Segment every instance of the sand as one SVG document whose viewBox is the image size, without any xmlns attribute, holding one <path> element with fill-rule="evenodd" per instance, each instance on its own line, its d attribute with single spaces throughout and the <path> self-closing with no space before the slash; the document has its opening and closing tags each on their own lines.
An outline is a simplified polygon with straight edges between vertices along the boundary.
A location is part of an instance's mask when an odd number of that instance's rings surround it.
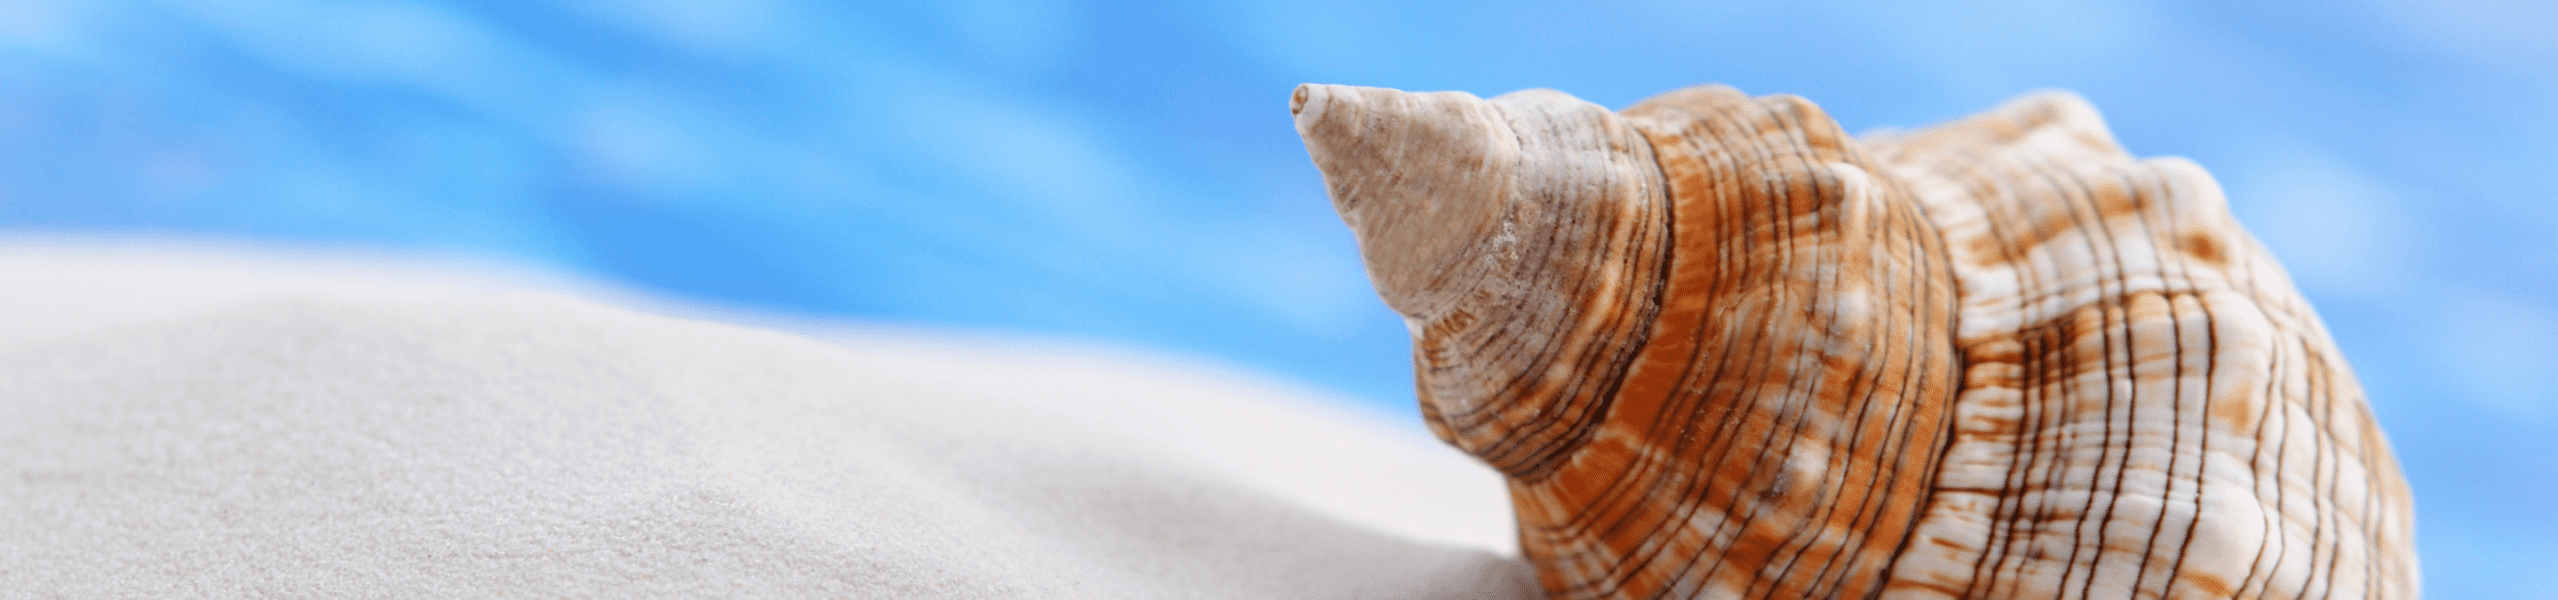
<svg viewBox="0 0 2558 600">
<path fill-rule="evenodd" d="M 0 516 L 0 597 L 245 597 L 1498 598 L 1534 597 L 1532 575 L 1513 556 L 1498 476 L 1407 428 L 1286 385 L 1234 372 L 1121 351 L 800 322 L 788 330 L 658 314 L 704 312 L 561 280 L 365 257 L 318 259 L 225 247 L 46 242 L 0 245 Z"/>
</svg>

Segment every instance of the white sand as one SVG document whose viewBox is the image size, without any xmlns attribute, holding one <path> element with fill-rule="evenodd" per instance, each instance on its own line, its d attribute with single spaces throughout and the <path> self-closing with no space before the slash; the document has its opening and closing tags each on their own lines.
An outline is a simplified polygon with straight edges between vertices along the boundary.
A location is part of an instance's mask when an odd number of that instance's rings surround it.
<svg viewBox="0 0 2558 600">
<path fill-rule="evenodd" d="M 574 289 L 628 306 L 648 302 L 538 278 L 371 262 L 287 260 L 254 252 L 51 243 L 0 247 L 0 597 L 560 597 L 700 596 L 918 598 L 1493 598 L 1534 596 L 1526 568 L 1506 555 L 1510 527 L 1497 476 L 1415 433 L 1253 378 L 1118 354 L 922 335 L 834 331 L 831 343 L 765 329 L 658 316 L 556 294 L 503 293 L 508 289 Z"/>
</svg>

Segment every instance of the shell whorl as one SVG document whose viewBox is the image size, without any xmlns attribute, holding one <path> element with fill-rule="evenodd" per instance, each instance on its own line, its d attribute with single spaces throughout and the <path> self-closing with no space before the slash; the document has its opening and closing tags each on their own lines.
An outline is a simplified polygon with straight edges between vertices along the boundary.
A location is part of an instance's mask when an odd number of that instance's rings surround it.
<svg viewBox="0 0 2558 600">
<path fill-rule="evenodd" d="M 1915 597 L 2123 597 L 2155 591 L 2160 597 L 2417 597 L 2411 495 L 2354 378 L 2319 320 L 2276 263 L 2231 217 L 2219 187 L 2201 167 L 2179 158 L 2135 160 L 2115 144 L 2095 110 L 2073 95 L 2045 94 L 2020 99 L 1986 114 L 1904 136 L 1880 137 L 1868 143 L 1912 189 L 1945 235 L 1963 292 L 1959 335 L 1968 373 L 1955 407 L 1956 430 L 1920 533 L 1894 576 Z"/>
<path fill-rule="evenodd" d="M 2091 107 L 2066 93 L 2028 96 L 1982 115 L 1916 132 L 1853 139 L 1808 101 L 1707 86 L 1661 95 L 1615 114 L 1550 90 L 1497 97 L 1308 85 L 1293 100 L 1299 128 L 1385 299 L 1413 328 L 1421 406 L 1435 433 L 1509 474 L 1525 553 L 1558 598 L 2214 598 L 2325 595 L 2414 598 L 2417 581 L 2408 490 L 2340 354 L 2275 262 L 2233 221 L 2211 177 L 2182 159 L 2135 160 L 2118 148 Z"/>
<path fill-rule="evenodd" d="M 1297 124 L 1344 220 L 1351 224 L 1380 293 L 1413 330 L 1417 386 L 1427 424 L 1440 436 L 1518 479 L 1542 479 L 1593 434 L 1637 346 L 1657 304 L 1667 246 L 1662 188 L 1647 143 L 1615 113 L 1557 92 L 1533 90 L 1486 100 L 1458 92 L 1412 94 L 1386 89 L 1307 84 L 1291 100 Z"/>
</svg>

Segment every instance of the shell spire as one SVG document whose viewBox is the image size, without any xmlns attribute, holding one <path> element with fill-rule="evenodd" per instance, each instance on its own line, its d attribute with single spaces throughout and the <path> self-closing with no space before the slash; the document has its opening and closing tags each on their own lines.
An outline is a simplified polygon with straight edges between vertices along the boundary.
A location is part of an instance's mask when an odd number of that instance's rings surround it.
<svg viewBox="0 0 2558 600">
<path fill-rule="evenodd" d="M 1378 291 L 1414 332 L 1418 389 L 1427 422 L 1438 435 L 1517 479 L 1541 479 L 1590 438 L 1634 355 L 1623 339 L 1643 337 L 1658 303 L 1667 248 L 1664 196 L 1646 142 L 1616 114 L 1548 89 L 1524 91 L 1486 101 L 1460 92 L 1414 94 L 1388 89 L 1306 84 L 1294 94 L 1296 125 L 1325 178 L 1336 207 L 1354 231 Z"/>
<path fill-rule="evenodd" d="M 1297 125 L 1385 300 L 1413 330 L 1418 397 L 1432 431 L 1509 475 L 1524 551 L 1555 598 L 2219 598 L 2324 595 L 2415 598 L 2417 581 L 2409 492 L 2345 362 L 2278 265 L 2235 223 L 2208 174 L 2182 159 L 2137 160 L 2120 150 L 2086 102 L 2061 92 L 2032 95 L 1978 116 L 1915 132 L 1853 139 L 1809 101 L 1708 86 L 1669 93 L 1615 113 L 1554 91 L 1535 90 L 1494 97 L 1307 84 L 1291 99 Z"/>
</svg>

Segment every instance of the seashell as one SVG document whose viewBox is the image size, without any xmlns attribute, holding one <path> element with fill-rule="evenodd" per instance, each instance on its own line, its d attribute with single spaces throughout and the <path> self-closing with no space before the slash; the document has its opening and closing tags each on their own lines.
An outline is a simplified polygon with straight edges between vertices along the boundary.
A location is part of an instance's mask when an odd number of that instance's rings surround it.
<svg viewBox="0 0 2558 600">
<path fill-rule="evenodd" d="M 1710 86 L 1671 92 L 1616 113 L 1558 92 L 1535 89 L 1494 97 L 1306 84 L 1291 99 L 1296 126 L 1361 250 L 1377 291 L 1413 332 L 1417 391 L 1430 429 L 1507 475 L 1526 556 L 1554 598 L 2056 598 L 2416 597 L 2411 495 L 2343 357 L 2274 259 L 2237 225 L 2210 175 L 2182 158 L 2132 159 L 2085 101 L 2065 93 L 2032 94 L 1977 116 L 1913 132 L 1850 137 L 1810 101 Z"/>
</svg>

